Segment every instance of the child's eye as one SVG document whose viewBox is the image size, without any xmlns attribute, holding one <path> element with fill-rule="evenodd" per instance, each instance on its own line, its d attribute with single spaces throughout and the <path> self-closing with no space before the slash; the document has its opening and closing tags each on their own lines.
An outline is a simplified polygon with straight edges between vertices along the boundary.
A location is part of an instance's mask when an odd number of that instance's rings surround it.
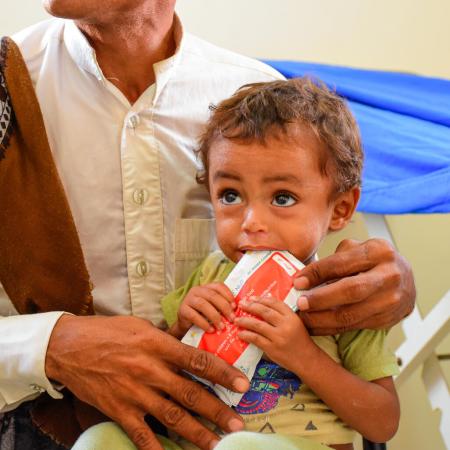
<svg viewBox="0 0 450 450">
<path fill-rule="evenodd" d="M 278 206 L 281 207 L 286 207 L 291 206 L 295 204 L 297 200 L 290 194 L 286 193 L 282 193 L 275 195 L 272 201 L 272 205 Z"/>
<path fill-rule="evenodd" d="M 223 192 L 220 196 L 220 200 L 223 204 L 228 205 L 235 205 L 241 203 L 242 201 L 239 195 L 236 191 L 230 190 L 228 190 Z"/>
</svg>

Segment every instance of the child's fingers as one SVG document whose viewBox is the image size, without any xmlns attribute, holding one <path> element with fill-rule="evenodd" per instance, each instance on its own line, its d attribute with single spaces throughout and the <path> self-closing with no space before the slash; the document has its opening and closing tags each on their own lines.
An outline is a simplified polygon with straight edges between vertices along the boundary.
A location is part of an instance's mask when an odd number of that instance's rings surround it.
<svg viewBox="0 0 450 450">
<path fill-rule="evenodd" d="M 222 293 L 208 286 L 204 288 L 202 294 L 207 301 L 211 304 L 225 317 L 232 322 L 234 320 L 235 316 L 232 305 L 229 300 L 222 295 Z"/>
<path fill-rule="evenodd" d="M 213 332 L 214 329 L 206 318 L 201 314 L 197 311 L 191 307 L 186 307 L 183 312 L 183 319 L 199 327 L 207 332 Z"/>
<path fill-rule="evenodd" d="M 230 289 L 223 283 L 212 283 L 205 286 L 214 290 L 224 297 L 228 302 L 233 303 L 234 303 L 235 300 L 233 295 Z"/>
<path fill-rule="evenodd" d="M 275 302 L 263 301 L 263 299 L 259 299 L 249 303 L 245 302 L 241 302 L 239 306 L 245 312 L 258 316 L 266 322 L 271 325 L 276 326 L 280 325 L 283 321 L 283 315 L 273 307 Z M 234 321 L 238 324 L 237 319 Z M 276 302 L 281 303 L 277 299 Z"/>
<path fill-rule="evenodd" d="M 293 313 L 293 310 L 286 304 L 282 301 L 280 301 L 272 297 L 261 297 L 258 301 L 259 303 L 271 308 L 272 309 L 276 311 L 280 314 L 284 315 L 288 314 Z"/>
<path fill-rule="evenodd" d="M 266 338 L 258 334 L 248 330 L 242 330 L 238 332 L 238 337 L 244 341 L 255 345 L 259 348 L 267 353 L 266 349 L 267 351 L 270 347 L 271 342 Z"/>
<path fill-rule="evenodd" d="M 217 329 L 223 329 L 224 325 L 222 321 L 222 316 L 220 312 L 216 308 L 213 304 L 210 303 L 210 298 L 206 299 L 199 296 L 196 296 L 190 300 L 190 306 L 198 312 L 205 318 Z"/>
<path fill-rule="evenodd" d="M 275 327 L 264 321 L 254 317 L 240 317 L 236 319 L 235 324 L 244 329 L 264 337 L 269 340 L 272 340 L 273 334 L 276 329 Z"/>
</svg>

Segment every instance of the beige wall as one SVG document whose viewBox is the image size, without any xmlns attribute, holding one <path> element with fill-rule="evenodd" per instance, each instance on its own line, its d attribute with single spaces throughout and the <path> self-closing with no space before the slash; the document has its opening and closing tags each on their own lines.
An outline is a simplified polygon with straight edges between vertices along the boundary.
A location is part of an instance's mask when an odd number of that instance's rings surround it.
<svg viewBox="0 0 450 450">
<path fill-rule="evenodd" d="M 48 17 L 44 11 L 39 0 L 1 0 L 0 13 L 0 36 L 9 35 L 39 21 Z"/>
<path fill-rule="evenodd" d="M 450 78 L 450 0 L 318 0 L 306 2 L 301 0 L 179 0 L 177 8 L 188 30 L 217 44 L 251 56 L 280 59 L 285 58 L 373 68 L 397 70 Z M 416 274 L 419 308 L 425 315 L 442 294 L 450 288 L 450 215 L 434 215 L 430 216 L 392 216 L 388 220 L 400 251 L 410 260 Z M 402 413 L 400 431 L 389 446 L 390 450 L 445 450 L 437 431 L 438 412 L 431 411 L 418 371 L 401 389 Z M 9 34 L 46 17 L 38 0 L 1 0 L 0 35 Z M 354 226 L 344 234 L 366 239 L 367 233 L 361 217 L 357 215 Z M 342 235 L 337 235 L 330 238 L 321 251 L 322 255 L 331 252 Z M 404 339 L 398 326 L 391 333 L 391 342 L 394 348 Z M 442 352 L 450 353 L 450 338 L 438 348 Z M 450 380 L 450 362 L 443 362 L 443 368 Z"/>
<path fill-rule="evenodd" d="M 191 31 L 218 44 L 248 55 L 261 58 L 284 58 L 372 68 L 399 70 L 450 78 L 450 1 L 444 0 L 282 0 L 178 0 L 178 11 Z"/>
<path fill-rule="evenodd" d="M 450 2 L 446 0 L 319 0 L 311 1 L 293 0 L 178 0 L 177 9 L 186 26 L 190 31 L 215 43 L 245 54 L 260 58 L 286 58 L 372 68 L 399 70 L 450 78 Z M 10 34 L 28 25 L 46 17 L 39 0 L 1 0 L 0 35 Z"/>
</svg>

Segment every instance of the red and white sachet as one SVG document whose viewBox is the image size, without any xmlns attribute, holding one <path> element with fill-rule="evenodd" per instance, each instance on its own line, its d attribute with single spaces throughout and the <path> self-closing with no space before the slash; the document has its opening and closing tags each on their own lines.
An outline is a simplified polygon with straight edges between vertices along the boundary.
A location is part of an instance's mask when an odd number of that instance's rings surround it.
<svg viewBox="0 0 450 450">
<path fill-rule="evenodd" d="M 239 306 L 240 302 L 250 302 L 258 298 L 270 296 L 285 303 L 295 311 L 297 310 L 297 300 L 303 292 L 296 290 L 293 286 L 293 280 L 304 265 L 287 251 L 248 251 L 243 256 L 224 282 L 234 295 L 237 307 L 234 312 L 238 318 L 249 314 L 243 312 Z M 220 357 L 243 372 L 251 380 L 257 365 L 262 356 L 263 352 L 258 348 L 241 340 L 237 335 L 240 329 L 224 317 L 223 320 L 225 328 L 208 334 L 196 326 L 192 326 L 182 339 L 183 343 L 208 351 Z M 240 401 L 243 394 L 233 392 L 220 385 L 195 377 L 203 383 L 211 387 L 221 400 L 230 406 L 236 406 Z"/>
</svg>

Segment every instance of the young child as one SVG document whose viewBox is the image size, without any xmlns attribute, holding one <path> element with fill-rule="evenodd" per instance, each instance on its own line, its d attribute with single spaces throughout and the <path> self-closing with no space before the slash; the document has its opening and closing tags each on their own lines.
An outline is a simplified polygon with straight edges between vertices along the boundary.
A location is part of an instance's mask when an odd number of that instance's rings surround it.
<svg viewBox="0 0 450 450">
<path fill-rule="evenodd" d="M 385 347 L 386 331 L 364 330 L 348 332 L 335 336 L 310 336 L 298 315 L 277 299 L 264 298 L 238 307 L 257 317 L 235 317 L 233 296 L 223 281 L 247 250 L 287 250 L 306 265 L 313 260 L 320 244 L 328 232 L 340 230 L 349 222 L 359 199 L 363 155 L 357 126 L 344 101 L 325 87 L 305 78 L 246 85 L 215 108 L 200 143 L 200 152 L 205 172 L 198 178 L 209 190 L 215 214 L 217 239 L 221 250 L 208 256 L 185 284 L 162 300 L 162 307 L 172 335 L 181 338 L 194 323 L 209 333 L 223 327 L 223 315 L 241 328 L 240 338 L 261 348 L 265 353 L 255 372 L 250 389 L 235 409 L 241 414 L 248 431 L 276 433 L 257 448 L 310 450 L 320 448 L 351 449 L 355 430 L 372 441 L 386 441 L 393 436 L 398 426 L 399 406 L 392 378 L 398 370 L 394 356 Z M 74 446 L 76 450 L 112 448 L 131 449 L 136 448 L 115 424 L 102 424 L 87 431 Z M 226 448 L 252 450 L 253 444 L 242 443 L 237 433 L 238 442 L 230 442 Z M 185 449 L 197 448 L 180 438 L 176 443 Z M 165 441 L 165 448 L 177 447 Z"/>
<path fill-rule="evenodd" d="M 382 442 L 391 438 L 399 425 L 399 405 L 392 378 L 398 371 L 394 355 L 385 348 L 386 331 L 363 330 L 347 332 L 337 336 L 310 336 L 298 315 L 277 299 L 263 298 L 239 307 L 257 317 L 235 317 L 233 296 L 223 282 L 236 263 L 247 250 L 287 250 L 306 265 L 312 261 L 320 244 L 328 232 L 340 230 L 349 222 L 359 199 L 363 157 L 358 128 L 344 101 L 325 87 L 305 78 L 246 85 L 215 108 L 200 143 L 200 152 L 205 172 L 198 178 L 209 190 L 215 215 L 217 239 L 221 250 L 210 255 L 191 276 L 186 284 L 163 299 L 162 304 L 170 333 L 181 339 L 193 323 L 208 332 L 223 328 L 222 316 L 241 327 L 240 338 L 261 348 L 265 353 L 251 382 L 251 387 L 236 408 L 245 422 L 246 430 L 310 438 L 336 449 L 351 449 L 355 430 L 372 441 Z M 179 441 L 184 448 L 191 448 L 187 443 Z"/>
</svg>

